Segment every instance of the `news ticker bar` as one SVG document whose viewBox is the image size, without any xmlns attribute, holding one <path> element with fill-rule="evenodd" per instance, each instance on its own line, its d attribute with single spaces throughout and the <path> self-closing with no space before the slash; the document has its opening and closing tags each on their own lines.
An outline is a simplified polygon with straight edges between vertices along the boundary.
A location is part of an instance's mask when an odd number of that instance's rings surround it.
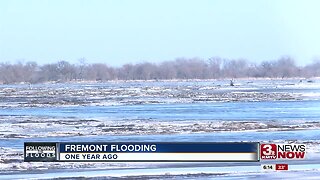
<svg viewBox="0 0 320 180">
<path fill-rule="evenodd" d="M 65 162 L 79 162 L 83 161 L 98 162 L 179 162 L 255 162 L 259 161 L 259 143 L 248 143 L 244 142 L 236 143 L 216 143 L 208 142 L 204 143 L 196 142 L 80 142 L 24 142 L 24 162 L 54 162 L 58 161 Z"/>
</svg>

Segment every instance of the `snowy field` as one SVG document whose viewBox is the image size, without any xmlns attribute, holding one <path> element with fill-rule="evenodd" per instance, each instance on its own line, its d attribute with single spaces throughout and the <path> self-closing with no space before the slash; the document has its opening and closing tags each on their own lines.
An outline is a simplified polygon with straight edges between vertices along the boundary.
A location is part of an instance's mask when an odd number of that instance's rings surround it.
<svg viewBox="0 0 320 180">
<path fill-rule="evenodd" d="M 228 80 L 187 81 L 140 81 L 96 83 L 49 84 L 29 85 L 0 85 L 0 179 L 47 179 L 58 178 L 62 179 L 87 177 L 97 179 L 104 178 L 115 179 L 119 178 L 124 179 L 199 179 L 281 179 L 285 177 L 300 177 L 304 179 L 316 179 L 320 174 L 320 80 L 316 79 L 311 82 L 304 79 L 301 83 L 298 79 L 280 80 L 235 80 L 235 86 L 230 86 Z M 283 162 L 289 164 L 290 172 L 264 172 L 258 163 L 29 163 L 23 162 L 23 145 L 25 141 L 159 141 L 185 141 L 210 142 L 225 141 L 229 142 L 242 141 L 289 143 L 295 142 L 307 144 L 307 156 L 306 160 Z"/>
</svg>

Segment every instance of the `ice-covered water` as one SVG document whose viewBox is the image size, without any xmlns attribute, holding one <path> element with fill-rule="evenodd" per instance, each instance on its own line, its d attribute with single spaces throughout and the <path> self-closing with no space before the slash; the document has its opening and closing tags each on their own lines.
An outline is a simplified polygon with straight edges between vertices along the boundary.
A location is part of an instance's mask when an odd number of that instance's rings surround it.
<svg viewBox="0 0 320 180">
<path fill-rule="evenodd" d="M 193 170 L 191 177 L 214 178 L 224 173 L 223 178 L 249 177 L 259 177 L 264 178 L 269 175 L 258 169 L 259 164 L 254 164 L 228 163 L 200 163 L 196 164 L 180 163 L 57 163 L 23 163 L 22 158 L 23 142 L 28 141 L 198 141 L 240 141 L 273 142 L 299 142 L 308 144 L 308 159 L 301 161 L 290 161 L 293 166 L 304 166 L 303 170 L 296 169 L 299 175 L 303 171 L 311 177 L 318 173 L 319 168 L 320 120 L 320 83 L 309 83 L 296 80 L 260 80 L 250 81 L 236 81 L 236 86 L 230 87 L 227 81 L 141 82 L 114 82 L 99 84 L 63 84 L 31 85 L 6 85 L 0 86 L 0 151 L 0 177 L 12 178 L 16 176 L 22 178 L 33 178 L 42 173 L 49 173 L 48 178 L 57 177 L 83 176 L 87 172 L 88 176 L 98 175 L 114 177 L 119 176 L 143 176 L 147 175 L 151 178 L 161 178 L 179 177 L 187 178 L 187 172 Z M 231 167 L 229 171 L 222 171 L 221 167 Z M 248 171 L 239 170 L 240 165 L 241 169 L 252 168 Z"/>
</svg>

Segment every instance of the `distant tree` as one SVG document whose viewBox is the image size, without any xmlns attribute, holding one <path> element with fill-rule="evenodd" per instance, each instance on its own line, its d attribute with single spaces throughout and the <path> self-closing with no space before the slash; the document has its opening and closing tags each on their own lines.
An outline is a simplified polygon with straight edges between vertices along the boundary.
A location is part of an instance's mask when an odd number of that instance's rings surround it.
<svg viewBox="0 0 320 180">
<path fill-rule="evenodd" d="M 274 66 L 273 62 L 268 61 L 264 61 L 260 64 L 258 76 L 261 77 L 274 77 L 275 75 L 273 71 L 274 71 Z"/>
<path fill-rule="evenodd" d="M 248 76 L 246 77 L 253 77 L 258 78 L 256 77 L 261 77 L 259 66 L 254 63 L 251 63 L 248 67 L 246 75 Z"/>
<path fill-rule="evenodd" d="M 313 61 L 314 62 L 310 64 L 305 66 L 306 67 L 300 68 L 301 74 L 303 76 L 307 78 L 314 77 L 320 77 L 320 60 L 317 60 L 317 59 Z"/>
<path fill-rule="evenodd" d="M 25 82 L 28 83 L 35 83 L 51 81 L 55 81 L 66 82 L 74 80 L 106 81 L 119 79 L 126 80 L 138 80 L 161 79 L 195 79 L 228 78 L 232 79 L 230 85 L 233 85 L 234 78 L 251 77 L 268 77 L 273 78 L 278 77 L 282 78 L 293 77 L 303 77 L 307 78 L 320 76 L 320 60 L 316 60 L 312 63 L 303 67 L 297 66 L 292 58 L 286 56 L 272 61 L 264 61 L 259 64 L 251 63 L 243 59 L 233 59 L 229 60 L 216 57 L 211 58 L 206 61 L 198 58 L 178 58 L 175 60 L 162 62 L 158 64 L 146 62 L 134 64 L 125 64 L 120 67 L 111 67 L 103 63 L 88 64 L 84 58 L 80 59 L 78 64 L 71 64 L 66 61 L 59 61 L 56 63 L 47 64 L 40 66 L 33 62 L 22 63 L 18 62 L 14 64 L 8 63 L 0 63 L 0 82 L 5 84 Z"/>
<path fill-rule="evenodd" d="M 105 64 L 101 63 L 94 63 L 96 64 L 92 64 L 87 67 L 86 74 L 87 79 L 90 80 L 105 81 L 114 79 L 113 78 L 113 69 L 109 67 Z"/>
<path fill-rule="evenodd" d="M 276 63 L 275 68 L 275 72 L 279 77 L 283 78 L 288 77 L 293 77 L 297 75 L 298 69 L 293 59 L 289 57 L 281 57 Z"/>
<path fill-rule="evenodd" d="M 216 79 L 221 77 L 221 73 L 222 65 L 223 60 L 221 58 L 217 57 L 213 57 L 209 59 L 208 62 L 209 78 L 214 78 Z"/>
<path fill-rule="evenodd" d="M 36 73 L 38 69 L 38 66 L 36 62 L 28 62 L 24 65 L 23 70 L 24 68 L 22 75 L 23 73 L 23 78 L 24 80 L 22 81 L 26 82 L 33 83 L 37 81 Z"/>
<path fill-rule="evenodd" d="M 134 66 L 131 64 L 124 64 L 122 67 L 117 70 L 119 79 L 126 80 L 133 80 L 135 79 L 134 74 Z"/>
<path fill-rule="evenodd" d="M 246 60 L 240 59 L 238 60 L 224 60 L 223 63 L 223 75 L 224 77 L 235 78 L 245 77 L 247 75 L 248 69 L 248 64 Z"/>
<path fill-rule="evenodd" d="M 64 82 L 69 81 L 75 79 L 76 75 L 76 71 L 74 65 L 71 65 L 69 62 L 65 61 L 59 61 L 56 66 L 59 78 L 59 80 Z"/>
<path fill-rule="evenodd" d="M 86 77 L 84 76 L 85 74 L 85 69 L 87 65 L 86 60 L 85 58 L 82 58 L 78 60 L 79 64 L 79 65 L 75 67 L 76 69 L 76 79 L 81 80 L 82 80 Z"/>
<path fill-rule="evenodd" d="M 158 67 L 159 77 L 159 79 L 176 79 L 177 77 L 177 71 L 175 65 L 176 64 L 172 61 L 164 61 L 166 62 L 162 62 Z"/>
</svg>

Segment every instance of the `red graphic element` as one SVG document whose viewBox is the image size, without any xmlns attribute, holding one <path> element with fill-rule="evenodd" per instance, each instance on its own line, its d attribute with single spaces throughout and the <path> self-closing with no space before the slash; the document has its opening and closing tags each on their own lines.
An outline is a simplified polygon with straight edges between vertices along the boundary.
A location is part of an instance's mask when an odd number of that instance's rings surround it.
<svg viewBox="0 0 320 180">
<path fill-rule="evenodd" d="M 275 169 L 278 170 L 288 170 L 288 164 L 276 164 L 276 165 Z"/>
<path fill-rule="evenodd" d="M 261 144 L 260 147 L 260 158 L 263 159 L 276 159 L 277 157 L 277 145 L 275 144 Z"/>
</svg>

